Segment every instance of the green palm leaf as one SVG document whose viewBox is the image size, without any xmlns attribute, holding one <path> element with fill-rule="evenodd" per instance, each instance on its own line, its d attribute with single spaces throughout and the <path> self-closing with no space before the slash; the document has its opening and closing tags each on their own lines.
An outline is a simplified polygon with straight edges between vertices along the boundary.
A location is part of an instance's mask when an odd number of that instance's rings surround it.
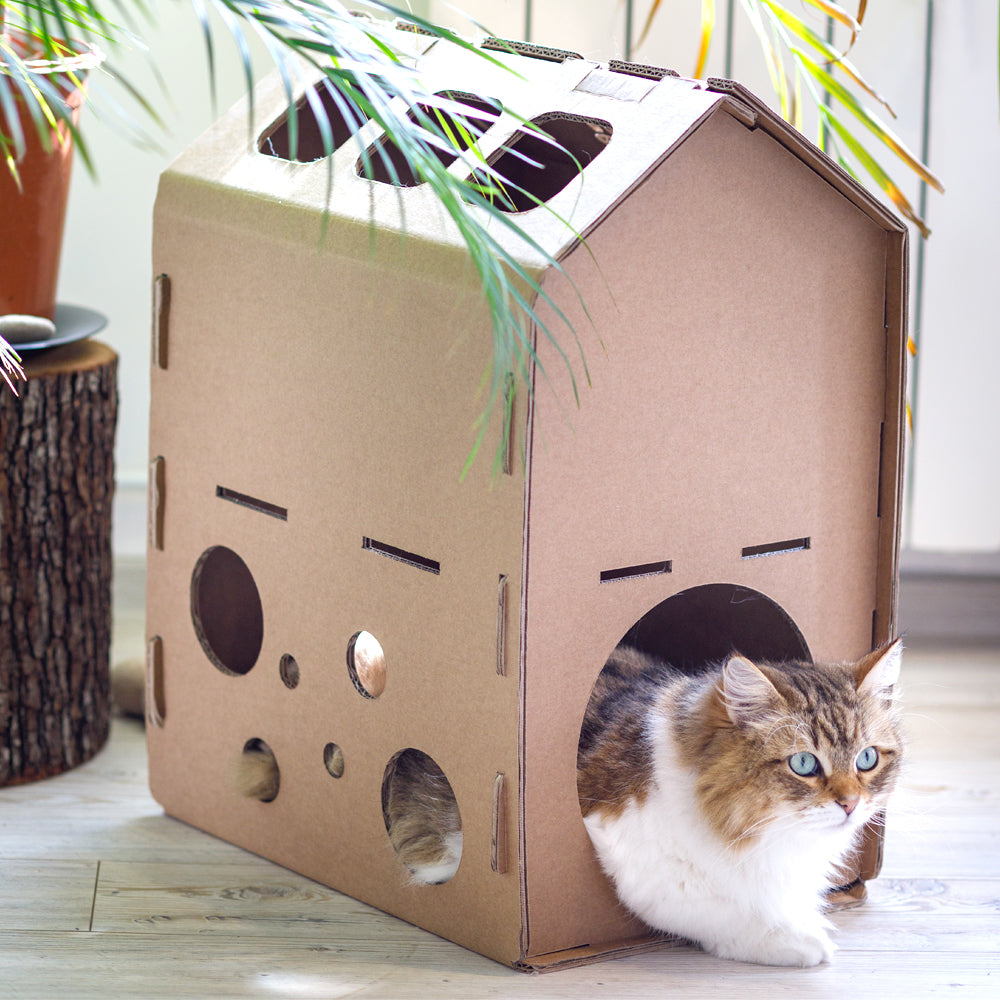
<svg viewBox="0 0 1000 1000">
<path fill-rule="evenodd" d="M 859 136 L 828 104 L 832 100 L 848 111 L 863 135 L 867 132 L 892 153 L 894 157 L 923 181 L 939 191 L 944 191 L 941 182 L 885 123 L 837 74 L 838 69 L 863 94 L 874 99 L 892 115 L 889 105 L 846 56 L 861 29 L 867 6 L 864 0 L 858 3 L 856 15 L 850 15 L 841 5 L 823 0 L 802 0 L 851 30 L 851 39 L 846 51 L 841 51 L 824 39 L 785 3 L 774 0 L 741 0 L 743 8 L 761 42 L 784 117 L 791 119 L 791 106 L 788 100 L 784 60 L 786 56 L 794 62 L 798 79 L 800 74 L 817 109 L 821 126 L 819 145 L 842 145 L 869 176 L 874 185 L 890 199 L 904 217 L 913 222 L 925 237 L 930 232 L 892 176 L 877 160 Z M 848 162 L 834 150 L 844 167 Z"/>
<path fill-rule="evenodd" d="M 505 424 L 510 418 L 508 384 L 512 372 L 531 390 L 529 374 L 537 360 L 532 343 L 535 329 L 557 343 L 553 331 L 538 317 L 537 305 L 554 306 L 536 280 L 489 230 L 491 226 L 515 232 L 535 257 L 556 268 L 558 264 L 540 245 L 526 237 L 511 214 L 502 210 L 497 195 L 499 179 L 481 161 L 473 179 L 458 177 L 443 166 L 438 152 L 444 147 L 460 154 L 468 139 L 424 113 L 408 114 L 413 108 L 435 107 L 455 121 L 462 110 L 430 92 L 396 43 L 389 17 L 404 20 L 420 30 L 502 67 L 503 61 L 473 43 L 382 0 L 363 0 L 353 5 L 373 16 L 357 16 L 337 0 L 192 0 L 195 15 L 202 27 L 210 75 L 215 76 L 215 42 L 208 12 L 216 13 L 237 50 L 252 102 L 253 82 L 249 39 L 258 38 L 277 67 L 289 106 L 288 124 L 293 157 L 299 136 L 297 97 L 304 92 L 327 155 L 334 150 L 332 126 L 313 87 L 305 84 L 320 72 L 327 93 L 344 116 L 375 121 L 415 176 L 432 188 L 465 244 L 480 281 L 493 332 L 493 362 L 484 376 L 484 409 L 475 431 L 470 462 L 481 448 L 491 425 L 488 416 L 501 405 Z M 115 38 L 119 31 L 95 0 L 6 0 L 8 12 L 17 11 L 16 23 L 35 36 L 46 51 L 58 51 L 58 37 Z M 12 110 L 16 96 L 28 105 L 34 127 L 41 133 L 66 116 L 55 94 L 33 86 L 18 66 L 15 73 L 0 76 L 0 144 L 12 169 L 25 145 Z M 556 343 L 576 391 L 576 371 L 582 363 L 582 350 L 572 356 Z M 504 425 L 496 455 L 499 463 L 510 427 Z M 564 315 L 553 309 L 559 323 L 573 332 Z M 390 175 L 397 169 L 386 160 Z M 474 145 L 465 156 L 476 156 Z"/>
</svg>

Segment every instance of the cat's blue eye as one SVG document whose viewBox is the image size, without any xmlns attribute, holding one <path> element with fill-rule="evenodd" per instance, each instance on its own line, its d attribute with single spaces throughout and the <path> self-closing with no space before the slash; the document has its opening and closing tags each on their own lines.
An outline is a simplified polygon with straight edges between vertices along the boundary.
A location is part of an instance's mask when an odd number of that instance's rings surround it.
<svg viewBox="0 0 1000 1000">
<path fill-rule="evenodd" d="M 791 770 L 796 774 L 804 777 L 809 776 L 813 776 L 820 773 L 820 766 L 818 760 L 814 754 L 807 752 L 800 752 L 791 756 L 788 761 Z"/>
<path fill-rule="evenodd" d="M 861 752 L 856 759 L 856 765 L 859 771 L 863 772 L 872 770 L 878 763 L 879 757 L 877 749 L 873 747 L 868 747 Z"/>
</svg>

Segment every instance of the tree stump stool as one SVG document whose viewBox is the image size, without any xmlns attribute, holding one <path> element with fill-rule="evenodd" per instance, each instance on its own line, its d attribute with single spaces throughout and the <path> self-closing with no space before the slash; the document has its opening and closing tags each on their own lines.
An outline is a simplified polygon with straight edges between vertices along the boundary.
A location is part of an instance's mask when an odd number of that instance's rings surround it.
<svg viewBox="0 0 1000 1000">
<path fill-rule="evenodd" d="M 114 443 L 117 413 L 117 354 L 99 342 L 87 340 L 26 356 L 27 383 L 19 386 L 20 398 L 0 384 L 0 785 L 19 783 L 60 773 L 89 759 L 105 744 L 110 727 L 111 529 L 114 486 Z"/>
</svg>

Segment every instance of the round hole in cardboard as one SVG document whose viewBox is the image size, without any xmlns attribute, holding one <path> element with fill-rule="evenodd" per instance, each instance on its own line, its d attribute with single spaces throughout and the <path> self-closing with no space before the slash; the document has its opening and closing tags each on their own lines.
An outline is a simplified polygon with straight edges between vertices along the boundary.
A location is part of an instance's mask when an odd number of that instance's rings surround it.
<svg viewBox="0 0 1000 1000">
<path fill-rule="evenodd" d="M 347 650 L 347 664 L 350 677 L 357 691 L 366 698 L 376 699 L 383 693 L 386 683 L 386 665 L 384 651 L 378 640 L 368 631 L 362 630 L 357 632 L 351 637 Z"/>
<path fill-rule="evenodd" d="M 259 593 L 252 574 L 243 559 L 229 548 L 219 545 L 207 549 L 198 560 L 193 571 L 191 585 L 191 615 L 197 637 L 208 658 L 218 669 L 227 674 L 240 675 L 247 674 L 257 661 L 263 641 L 263 612 Z"/>
<path fill-rule="evenodd" d="M 324 763 L 326 769 L 331 776 L 335 778 L 339 778 L 343 776 L 345 768 L 344 754 L 340 746 L 334 742 L 330 742 L 325 745 L 323 753 Z"/>
<path fill-rule="evenodd" d="M 290 689 L 296 688 L 300 679 L 300 673 L 298 664 L 295 658 L 291 654 L 283 654 L 279 662 L 279 674 L 285 686 Z"/>
<path fill-rule="evenodd" d="M 697 586 L 677 593 L 661 602 L 642 615 L 621 639 L 619 645 L 627 645 L 654 656 L 685 672 L 696 673 L 704 666 L 722 661 L 735 651 L 753 660 L 812 662 L 811 653 L 800 631 L 792 619 L 777 602 L 760 592 L 740 585 L 719 583 Z"/>
<path fill-rule="evenodd" d="M 277 797 L 280 786 L 280 773 L 275 754 L 267 743 L 259 738 L 250 738 L 244 745 L 237 767 L 236 781 L 237 789 L 243 797 L 257 799 L 263 802 L 271 802 Z"/>
<path fill-rule="evenodd" d="M 456 796 L 444 772 L 432 757 L 416 748 L 407 748 L 395 754 L 386 766 L 382 786 L 382 802 L 383 816 L 388 836 L 397 856 L 409 872 L 410 881 L 416 884 L 439 884 L 449 881 L 458 869 L 462 852 L 462 824 Z"/>
</svg>

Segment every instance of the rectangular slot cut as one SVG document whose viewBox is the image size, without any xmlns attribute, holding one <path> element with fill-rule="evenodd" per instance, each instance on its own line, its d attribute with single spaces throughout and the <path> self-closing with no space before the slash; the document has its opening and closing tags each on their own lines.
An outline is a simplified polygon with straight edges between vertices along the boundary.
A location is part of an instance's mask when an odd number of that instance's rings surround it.
<svg viewBox="0 0 1000 1000">
<path fill-rule="evenodd" d="M 672 561 L 667 560 L 601 571 L 600 582 L 604 583 L 672 573 Z"/>
<path fill-rule="evenodd" d="M 166 715 L 164 682 L 163 675 L 163 641 L 159 635 L 149 638 L 147 645 L 146 672 L 146 711 L 147 721 L 152 725 L 158 728 L 162 728 L 164 724 Z"/>
<path fill-rule="evenodd" d="M 364 111 L 340 95 L 323 79 L 314 85 L 311 92 L 302 96 L 295 105 L 295 115 L 285 112 L 258 140 L 258 151 L 265 155 L 296 162 L 314 162 L 331 154 L 342 145 L 366 123 L 368 116 Z"/>
<path fill-rule="evenodd" d="M 500 101 L 483 98 L 470 94 L 447 91 L 434 95 L 469 108 L 469 113 L 456 113 L 433 106 L 421 104 L 407 115 L 411 122 L 419 122 L 449 147 L 454 146 L 456 153 L 433 145 L 430 151 L 445 168 L 457 159 L 457 151 L 466 150 L 477 141 L 499 117 L 501 109 Z M 424 178 L 414 172 L 397 146 L 384 137 L 367 149 L 356 165 L 356 172 L 363 178 L 402 187 L 413 187 L 423 183 Z"/>
<path fill-rule="evenodd" d="M 515 383 L 513 375 L 508 373 L 505 377 L 504 392 L 504 419 L 502 452 L 503 458 L 502 469 L 503 475 L 511 475 L 513 467 L 512 451 L 513 447 L 514 407 L 516 397 L 515 392 Z"/>
<path fill-rule="evenodd" d="M 507 870 L 507 862 L 508 850 L 507 846 L 506 783 L 505 775 L 499 771 L 495 777 L 493 793 L 493 807 L 491 849 L 491 867 L 494 872 L 500 874 L 505 874 Z"/>
<path fill-rule="evenodd" d="M 742 550 L 742 559 L 748 559 L 764 556 L 808 550 L 811 546 L 811 541 L 809 537 L 805 537 L 745 547 Z"/>
<path fill-rule="evenodd" d="M 165 274 L 160 274 L 154 279 L 153 297 L 152 360 L 154 367 L 163 370 L 167 369 L 168 357 L 168 343 L 170 300 L 170 277 Z"/>
<path fill-rule="evenodd" d="M 216 496 L 236 504 L 284 521 L 288 520 L 288 509 L 255 497 L 250 496 L 222 486 L 216 486 Z"/>
<path fill-rule="evenodd" d="M 147 526 L 148 545 L 153 549 L 161 551 L 164 547 L 165 470 L 165 461 L 162 456 L 158 456 L 151 461 L 149 471 Z"/>
<path fill-rule="evenodd" d="M 611 124 L 603 120 L 558 112 L 539 116 L 531 121 L 532 130 L 519 129 L 490 162 L 493 173 L 479 170 L 470 178 L 470 182 L 479 184 L 484 197 L 502 211 L 515 213 L 527 211 L 549 200 L 565 188 L 601 153 L 611 140 L 613 131 Z"/>
<path fill-rule="evenodd" d="M 362 540 L 362 548 L 436 575 L 440 575 L 440 566 L 439 562 L 368 537 L 364 536 Z"/>
<path fill-rule="evenodd" d="M 876 509 L 876 517 L 881 519 L 882 513 L 882 501 L 883 479 L 885 440 L 885 422 L 881 421 L 879 431 L 879 464 L 877 484 Z"/>
<path fill-rule="evenodd" d="M 506 641 L 507 593 L 507 576 L 502 573 L 499 577 L 498 590 L 496 647 L 496 672 L 498 676 L 506 676 Z"/>
</svg>

